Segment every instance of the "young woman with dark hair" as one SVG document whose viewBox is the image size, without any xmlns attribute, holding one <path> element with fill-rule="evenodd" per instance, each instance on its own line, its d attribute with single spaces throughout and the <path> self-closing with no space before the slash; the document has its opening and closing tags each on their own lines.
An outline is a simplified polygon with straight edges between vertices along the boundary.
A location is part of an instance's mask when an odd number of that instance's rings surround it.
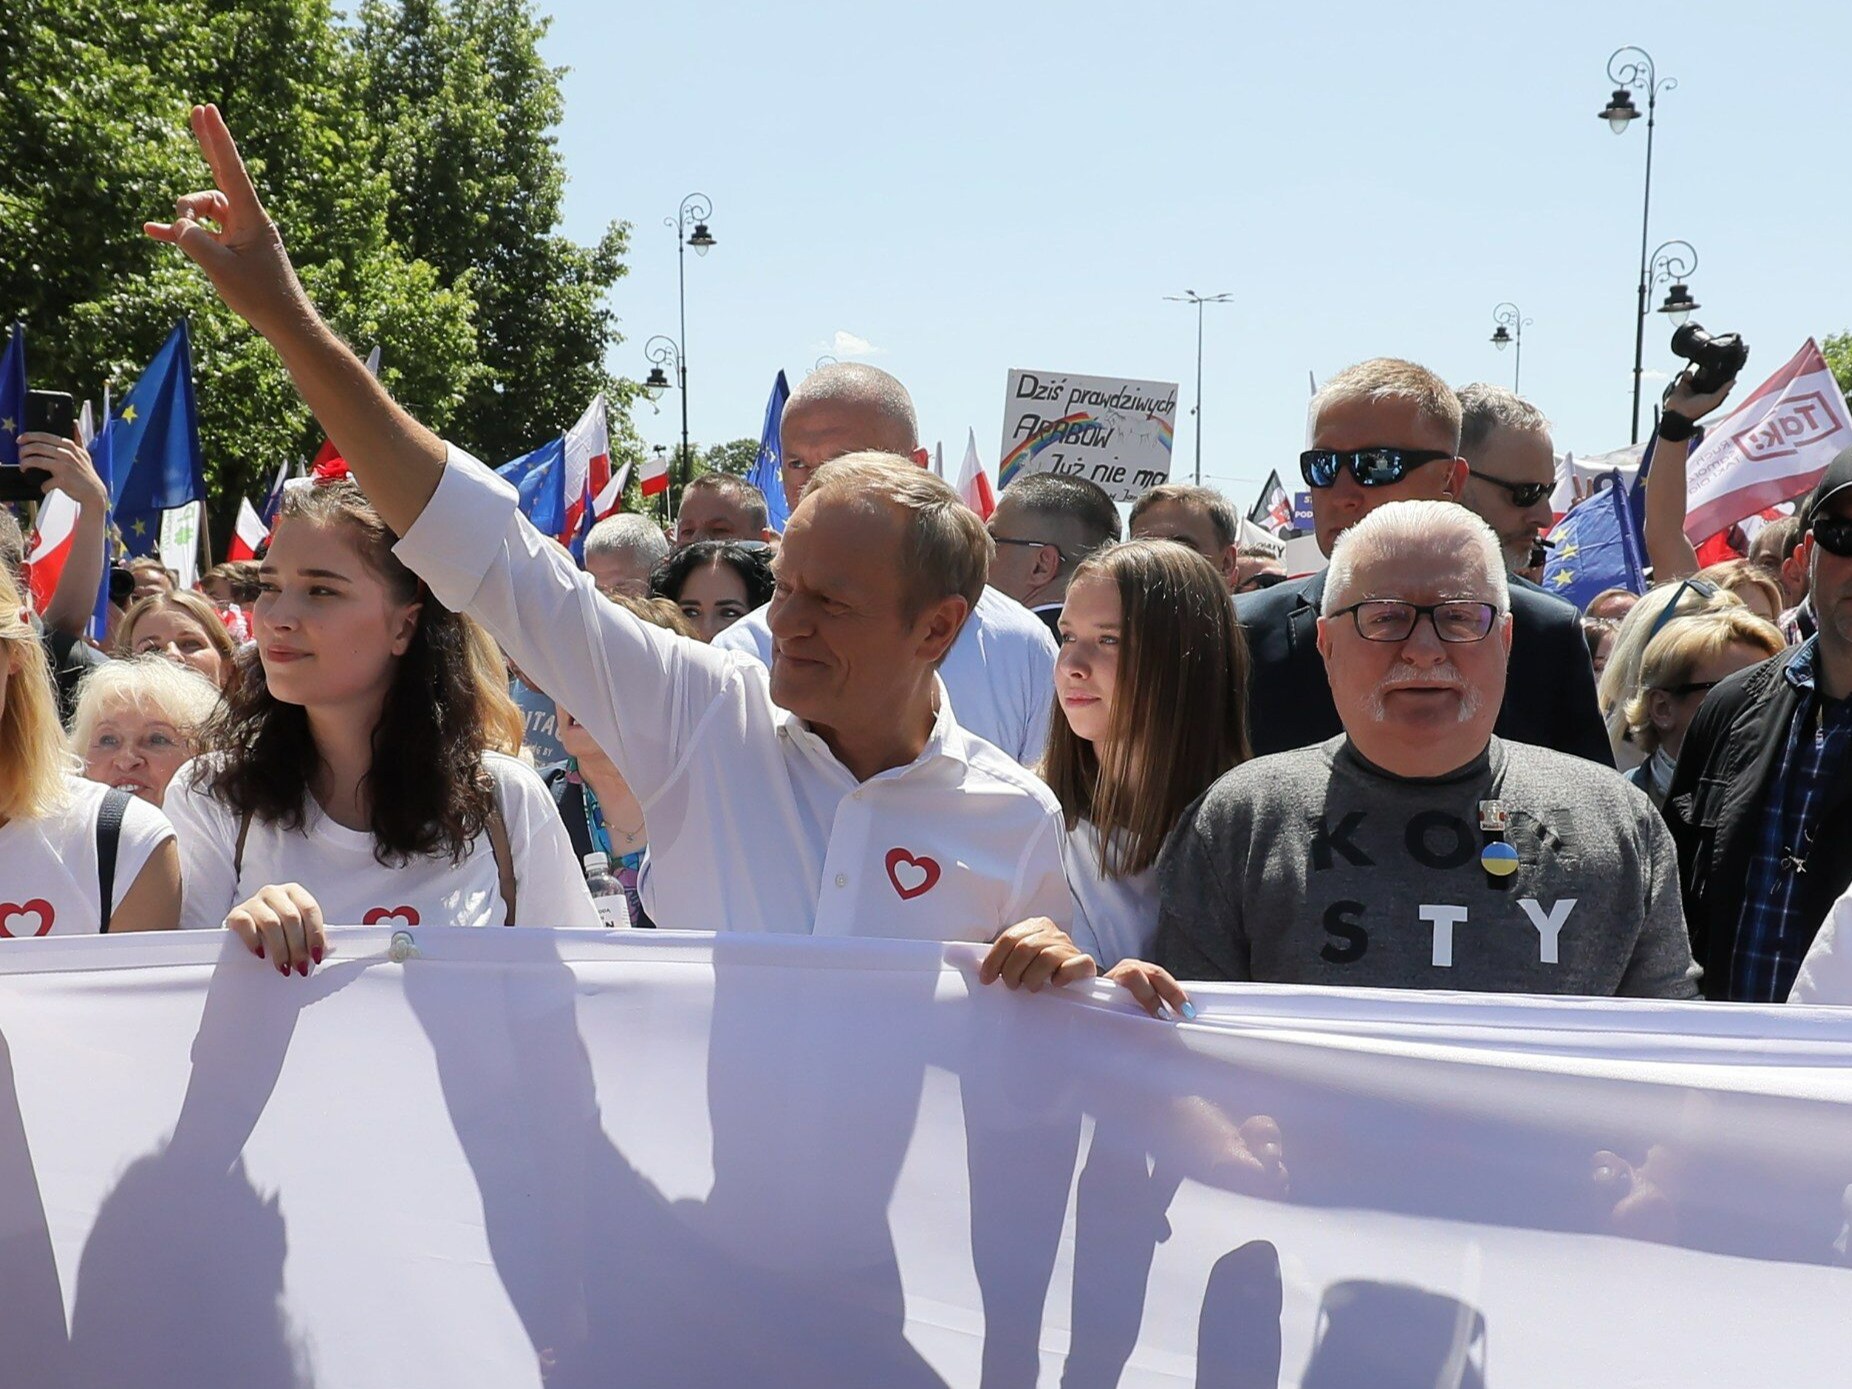
<svg viewBox="0 0 1852 1389">
<path fill-rule="evenodd" d="M 693 628 L 696 638 L 706 643 L 748 613 L 770 602 L 774 587 L 768 548 L 761 544 L 732 541 L 700 541 L 681 547 L 657 565 L 650 579 L 650 596 L 674 601 Z"/>
<path fill-rule="evenodd" d="M 1158 923 L 1156 863 L 1166 839 L 1184 812 L 1219 776 L 1251 755 L 1245 711 L 1250 662 L 1223 576 L 1207 559 L 1174 541 L 1134 540 L 1103 549 L 1079 565 L 1069 585 L 1059 622 L 1060 646 L 1056 667 L 1056 707 L 1041 773 L 1061 803 L 1068 832 L 1062 853 L 1079 926 L 1090 928 L 1101 952 L 1097 964 L 1154 1012 L 1162 1000 L 1181 1010 L 1188 1001 L 1167 973 L 1141 959 L 1151 948 Z M 1041 942 L 1047 923 L 1026 922 L 1010 930 L 1032 952 Z"/>
<path fill-rule="evenodd" d="M 465 620 L 440 605 L 392 553 L 396 539 L 353 483 L 339 480 L 289 488 L 259 582 L 254 656 L 205 735 L 205 754 L 175 775 L 165 804 L 179 834 L 186 879 L 184 924 L 197 927 L 229 926 L 281 971 L 307 974 L 324 952 L 322 923 L 592 926 L 599 922 L 551 798 L 535 772 L 513 758 L 485 751 L 483 684 L 473 667 Z"/>
</svg>

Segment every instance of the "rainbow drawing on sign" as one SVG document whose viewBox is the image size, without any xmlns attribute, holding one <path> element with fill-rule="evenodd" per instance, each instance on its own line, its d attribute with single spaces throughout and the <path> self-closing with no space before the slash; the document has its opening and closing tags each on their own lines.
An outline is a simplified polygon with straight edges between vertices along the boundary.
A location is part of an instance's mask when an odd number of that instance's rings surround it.
<svg viewBox="0 0 1852 1389">
<path fill-rule="evenodd" d="M 1000 486 L 1007 487 L 1021 471 L 1025 463 L 1050 445 L 1065 438 L 1069 428 L 1091 422 L 1094 417 L 1085 411 L 1079 411 L 1057 419 L 1048 421 L 1039 429 L 1011 449 L 1001 462 L 999 470 Z"/>
<path fill-rule="evenodd" d="M 1166 453 L 1173 453 L 1174 433 L 1174 426 L 1162 418 L 1152 414 L 1147 414 L 1146 419 L 1156 424 L 1160 441 Z"/>
</svg>

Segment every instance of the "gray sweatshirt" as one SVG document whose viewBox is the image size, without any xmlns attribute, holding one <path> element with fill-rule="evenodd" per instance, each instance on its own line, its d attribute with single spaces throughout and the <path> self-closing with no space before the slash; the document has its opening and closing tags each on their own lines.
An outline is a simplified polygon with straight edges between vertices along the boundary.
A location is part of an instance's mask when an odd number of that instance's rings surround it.
<svg viewBox="0 0 1852 1389">
<path fill-rule="evenodd" d="M 1401 778 L 1374 767 L 1343 738 L 1251 761 L 1225 774 L 1183 815 L 1159 863 L 1160 922 L 1153 957 L 1179 978 L 1601 996 L 1695 997 L 1697 975 L 1682 914 L 1674 841 L 1648 798 L 1616 772 L 1537 746 L 1492 739 L 1486 753 L 1458 771 L 1433 779 Z"/>
</svg>

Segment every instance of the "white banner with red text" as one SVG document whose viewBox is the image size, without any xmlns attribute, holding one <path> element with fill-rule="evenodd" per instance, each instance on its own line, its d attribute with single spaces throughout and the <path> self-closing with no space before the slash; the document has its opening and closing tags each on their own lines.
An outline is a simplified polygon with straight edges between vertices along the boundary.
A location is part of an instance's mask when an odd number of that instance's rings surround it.
<svg viewBox="0 0 1852 1389">
<path fill-rule="evenodd" d="M 452 1385 L 1529 1386 L 1752 1386 L 1839 1383 L 1852 1357 L 1847 1219 L 1852 1149 L 1852 1011 L 1200 986 L 1195 1023 L 1147 1020 L 1102 983 L 1035 997 L 976 985 L 976 948 L 906 942 L 524 930 L 387 930 L 353 928 L 313 978 L 283 978 L 221 934 L 12 941 L 0 954 L 0 1339 L 8 1384 L 452 1389 Z"/>
</svg>

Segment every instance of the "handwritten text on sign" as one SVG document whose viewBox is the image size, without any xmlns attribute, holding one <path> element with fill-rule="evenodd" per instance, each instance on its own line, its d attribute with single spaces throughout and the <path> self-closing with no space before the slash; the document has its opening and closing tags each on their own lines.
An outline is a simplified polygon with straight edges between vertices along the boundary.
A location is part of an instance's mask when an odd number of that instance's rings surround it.
<svg viewBox="0 0 1852 1389">
<path fill-rule="evenodd" d="M 1009 372 L 999 480 L 1004 487 L 1026 473 L 1053 473 L 1086 478 L 1099 484 L 1117 500 L 1126 501 L 1169 479 L 1178 387 L 1172 383 L 1016 369 Z"/>
</svg>

